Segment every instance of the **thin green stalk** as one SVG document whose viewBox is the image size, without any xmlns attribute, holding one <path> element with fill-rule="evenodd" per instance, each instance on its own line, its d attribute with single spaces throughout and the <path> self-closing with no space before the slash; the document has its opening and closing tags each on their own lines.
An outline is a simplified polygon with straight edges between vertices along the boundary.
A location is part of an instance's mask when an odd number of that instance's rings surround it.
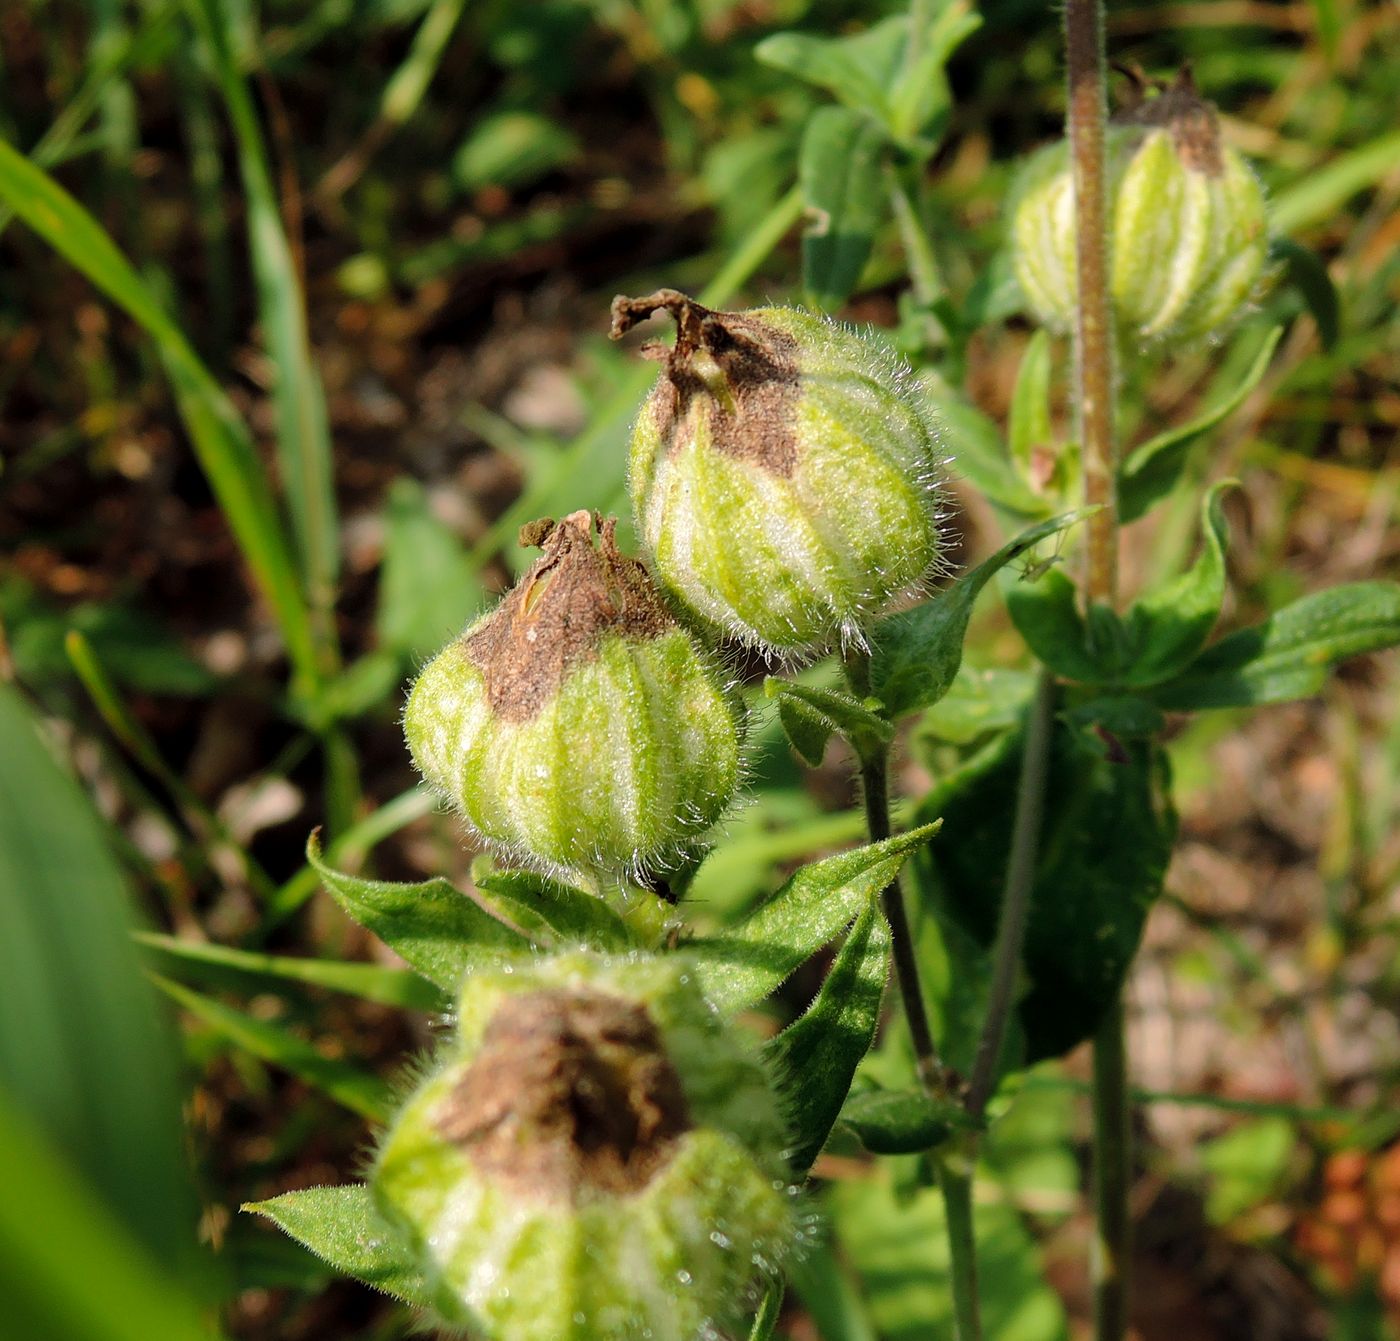
<svg viewBox="0 0 1400 1341">
<path fill-rule="evenodd" d="M 1086 601 L 1112 607 L 1116 599 L 1118 526 L 1115 495 L 1117 461 L 1114 441 L 1112 332 L 1107 270 L 1104 128 L 1106 117 L 1105 66 L 1102 0 L 1066 0 L 1065 21 L 1068 86 L 1068 128 L 1077 220 L 1078 311 L 1074 335 L 1076 389 L 1087 504 L 1101 506 L 1088 522 Z M 1124 1341 L 1129 1308 L 1131 1142 L 1128 1115 L 1127 1063 L 1121 998 L 1106 1014 L 1094 1038 L 1094 1154 L 1097 1230 L 1094 1275 L 1096 1341 Z"/>
<path fill-rule="evenodd" d="M 982 1331 L 980 1317 L 972 1199 L 972 1158 L 955 1156 L 940 1163 L 940 1187 L 943 1195 L 950 1250 L 950 1267 L 957 1339 L 961 1341 L 981 1341 Z"/>
<path fill-rule="evenodd" d="M 889 167 L 889 190 L 892 209 L 899 233 L 913 291 L 920 304 L 925 306 L 935 301 L 943 292 L 937 259 L 903 176 L 895 166 Z"/>
<path fill-rule="evenodd" d="M 1056 686 L 1050 673 L 1041 671 L 1028 718 L 997 940 L 988 1008 L 977 1050 L 966 1100 L 967 1111 L 978 1119 L 983 1115 L 997 1084 L 997 1066 L 1015 997 L 1044 811 Z"/>
</svg>

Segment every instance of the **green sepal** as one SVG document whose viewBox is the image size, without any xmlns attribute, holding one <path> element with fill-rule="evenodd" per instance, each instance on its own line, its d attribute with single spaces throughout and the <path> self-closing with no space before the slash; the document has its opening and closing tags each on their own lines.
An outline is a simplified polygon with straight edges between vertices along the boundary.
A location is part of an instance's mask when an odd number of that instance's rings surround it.
<svg viewBox="0 0 1400 1341">
<path fill-rule="evenodd" d="M 841 307 L 854 291 L 873 248 L 875 233 L 885 219 L 886 199 L 883 182 L 884 133 L 868 116 L 842 107 L 821 107 L 810 117 L 804 131 L 799 160 L 799 181 L 810 220 L 802 238 L 802 285 L 809 305 L 827 311 Z"/>
<path fill-rule="evenodd" d="M 337 1270 L 403 1302 L 433 1310 L 432 1291 L 409 1243 L 379 1216 L 367 1185 L 352 1184 L 304 1189 L 259 1202 L 245 1203 L 240 1209 L 265 1217 Z"/>
<path fill-rule="evenodd" d="M 889 967 L 890 933 L 879 907 L 872 901 L 855 921 L 815 1000 L 801 1017 L 765 1046 L 764 1056 L 785 1095 L 792 1144 L 787 1158 L 798 1176 L 808 1170 L 826 1142 L 839 1115 L 856 1070 L 873 1043 Z"/>
<path fill-rule="evenodd" d="M 1321 689 L 1333 667 L 1349 657 L 1400 645 L 1400 584 L 1378 581 L 1347 584 L 1307 596 L 1280 609 L 1260 624 L 1237 631 L 1205 649 L 1178 677 L 1152 689 L 1150 696 L 1161 709 L 1175 711 L 1244 707 L 1308 697 Z"/>
<path fill-rule="evenodd" d="M 706 996 L 723 1011 L 732 1012 L 753 1006 L 767 996 L 816 951 L 840 933 L 897 876 L 908 854 L 929 841 L 942 825 L 938 820 L 903 834 L 809 864 L 794 872 L 773 897 L 735 926 L 720 933 L 686 942 L 683 947 L 698 966 Z"/>
<path fill-rule="evenodd" d="M 853 1092 L 841 1108 L 840 1122 L 851 1129 L 870 1153 L 881 1155 L 912 1154 L 929 1150 L 945 1141 L 957 1131 L 972 1129 L 977 1125 L 960 1103 L 951 1098 L 935 1099 L 917 1088 L 895 1090 L 871 1088 Z"/>
<path fill-rule="evenodd" d="M 792 745 L 803 760 L 813 767 L 820 766 L 830 736 L 837 731 L 846 737 L 860 756 L 865 757 L 873 750 L 887 746 L 894 733 L 893 724 L 867 703 L 846 692 L 812 687 L 769 676 L 764 685 L 766 696 L 777 700 L 780 720 Z"/>
<path fill-rule="evenodd" d="M 951 586 L 916 607 L 880 619 L 871 630 L 871 689 L 892 719 L 932 705 L 946 694 L 960 667 L 966 632 L 975 598 L 995 573 L 1042 541 L 1088 514 L 1087 508 L 1056 517 L 1029 528 Z"/>
<path fill-rule="evenodd" d="M 531 942 L 518 931 L 504 924 L 442 877 L 419 883 L 400 883 L 366 879 L 336 871 L 322 861 L 317 835 L 313 833 L 307 844 L 307 860 L 320 875 L 326 889 L 352 918 L 374 933 L 407 962 L 444 991 L 455 992 L 463 975 L 474 967 L 497 965 L 505 959 L 531 952 Z"/>
<path fill-rule="evenodd" d="M 1119 521 L 1126 524 L 1142 516 L 1158 501 L 1171 492 L 1185 465 L 1191 447 L 1241 405 L 1262 379 L 1284 329 L 1279 325 L 1266 333 L 1258 351 L 1240 383 L 1225 399 L 1189 423 L 1157 435 L 1134 450 L 1118 471 L 1117 496 Z"/>
<path fill-rule="evenodd" d="M 473 886 L 491 896 L 512 923 L 520 927 L 532 941 L 558 949 L 582 947 L 611 953 L 636 948 L 637 942 L 625 922 L 598 896 L 531 871 L 498 869 L 491 857 L 484 855 L 473 861 L 471 872 Z"/>
<path fill-rule="evenodd" d="M 1224 599 L 1226 578 L 1225 555 L 1228 531 L 1223 511 L 1223 494 L 1238 484 L 1230 479 L 1213 485 L 1202 504 L 1202 553 L 1192 569 L 1142 594 L 1124 615 L 1125 632 L 1129 646 L 1128 662 L 1117 682 L 1138 687 L 1156 684 L 1173 677 L 1187 667 L 1204 645 L 1219 616 Z"/>
</svg>

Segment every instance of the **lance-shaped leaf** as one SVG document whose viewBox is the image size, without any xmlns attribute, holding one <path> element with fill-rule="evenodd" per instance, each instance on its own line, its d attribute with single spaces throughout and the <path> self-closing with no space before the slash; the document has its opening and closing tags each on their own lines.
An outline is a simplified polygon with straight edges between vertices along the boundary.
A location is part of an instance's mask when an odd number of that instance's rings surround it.
<svg viewBox="0 0 1400 1341">
<path fill-rule="evenodd" d="M 1350 656 L 1400 645 L 1400 584 L 1379 581 L 1348 584 L 1302 598 L 1281 609 L 1260 624 L 1235 632 L 1206 649 L 1180 676 L 1151 690 L 1151 697 L 1161 708 L 1174 711 L 1242 707 L 1301 698 L 1319 692 L 1332 668 Z"/>
<path fill-rule="evenodd" d="M 786 1094 L 792 1141 L 789 1158 L 795 1172 L 805 1174 L 826 1142 L 848 1094 L 855 1071 L 873 1043 L 889 966 L 890 933 L 883 917 L 873 900 L 853 925 L 815 1000 L 804 1014 L 766 1046 L 765 1055 Z"/>
<path fill-rule="evenodd" d="M 1186 424 L 1156 436 L 1133 451 L 1118 472 L 1118 507 L 1120 522 L 1127 523 L 1144 515 L 1153 504 L 1170 492 L 1180 475 L 1192 446 L 1242 404 L 1263 376 L 1284 328 L 1276 326 L 1266 334 L 1259 350 L 1241 382 L 1225 399 L 1202 415 Z"/>
<path fill-rule="evenodd" d="M 624 951 L 635 947 L 635 940 L 625 923 L 600 897 L 532 872 L 516 870 L 496 870 L 474 862 L 472 874 L 473 883 L 498 903 L 509 918 L 533 935 L 537 927 L 545 933 L 541 939 L 554 942 L 560 947 L 581 946 L 603 951 Z"/>
<path fill-rule="evenodd" d="M 841 1109 L 840 1122 L 852 1130 L 872 1154 L 900 1154 L 923 1152 L 944 1141 L 955 1131 L 968 1129 L 975 1125 L 960 1102 L 952 1099 L 934 1099 L 919 1088 L 888 1090 L 879 1088 L 859 1091 L 849 1096 Z"/>
<path fill-rule="evenodd" d="M 208 987 L 264 988 L 288 983 L 323 988 L 383 1004 L 424 1011 L 441 1011 L 448 1002 L 442 991 L 416 973 L 383 965 L 276 955 L 247 951 L 215 944 L 191 942 L 164 935 L 138 932 L 133 935 L 164 968 Z"/>
<path fill-rule="evenodd" d="M 407 1303 L 432 1309 L 432 1292 L 410 1248 L 379 1216 L 366 1185 L 353 1185 L 318 1187 L 292 1192 L 265 1201 L 245 1204 L 241 1209 L 263 1215 L 339 1271 Z"/>
<path fill-rule="evenodd" d="M 238 1047 L 267 1062 L 293 1074 L 352 1111 L 373 1121 L 384 1121 L 389 1110 L 389 1087 L 379 1078 L 348 1063 L 325 1056 L 316 1047 L 279 1026 L 251 1016 L 162 977 L 151 975 L 153 981 L 184 1009 Z"/>
<path fill-rule="evenodd" d="M 697 964 L 707 997 L 722 1010 L 734 1012 L 756 1004 L 778 987 L 803 962 L 842 931 L 896 877 L 907 855 L 932 837 L 941 826 L 935 822 L 895 837 L 806 865 L 793 874 L 772 898 L 732 929 L 686 943 L 685 950 Z"/>
<path fill-rule="evenodd" d="M 1224 598 L 1226 577 L 1225 552 L 1228 533 L 1222 506 L 1224 491 L 1237 486 L 1235 480 L 1221 481 L 1210 490 L 1202 506 L 1202 552 L 1196 564 L 1184 574 L 1144 593 L 1130 608 L 1125 618 L 1130 663 L 1118 681 L 1129 686 L 1154 685 L 1181 672 L 1202 648 L 1218 618 Z"/>
<path fill-rule="evenodd" d="M 1012 456 L 1024 474 L 1028 475 L 1036 448 L 1048 449 L 1053 441 L 1050 400 L 1051 364 L 1049 335 L 1043 330 L 1037 330 L 1023 353 L 1013 393 L 1008 422 L 1008 442 Z"/>
<path fill-rule="evenodd" d="M 804 132 L 799 163 L 799 178 L 809 222 L 802 241 L 803 285 L 809 304 L 828 311 L 840 307 L 855 289 L 873 246 L 875 232 L 883 221 L 885 206 L 882 157 L 886 140 L 881 128 L 867 116 L 839 107 L 822 107 L 811 116 Z"/>
<path fill-rule="evenodd" d="M 948 690 L 961 664 L 963 643 L 975 598 L 1000 569 L 1044 540 L 1088 514 L 1086 509 L 1059 516 L 1029 528 L 947 589 L 914 608 L 893 614 L 877 622 L 871 631 L 871 690 L 883 703 L 891 718 L 935 704 Z"/>
<path fill-rule="evenodd" d="M 1318 328 L 1319 340 L 1324 350 L 1331 351 L 1338 337 L 1340 324 L 1339 298 L 1325 264 L 1316 252 L 1289 238 L 1275 237 L 1270 239 L 1269 260 L 1283 266 L 1284 282 L 1298 291 Z"/>
<path fill-rule="evenodd" d="M 329 892 L 351 917 L 375 934 L 428 979 L 448 993 L 455 992 L 464 973 L 477 966 L 499 963 L 503 957 L 530 952 L 531 942 L 516 929 L 505 924 L 442 878 L 419 883 L 396 883 L 351 876 L 332 869 L 323 863 L 315 834 L 308 843 L 307 856 Z"/>
<path fill-rule="evenodd" d="M 841 691 L 817 688 L 769 677 L 765 680 L 765 693 L 778 701 L 780 720 L 794 749 L 812 767 L 820 766 L 830 736 L 837 731 L 845 736 L 862 757 L 872 748 L 885 746 L 893 735 L 893 724 L 855 696 Z"/>
</svg>

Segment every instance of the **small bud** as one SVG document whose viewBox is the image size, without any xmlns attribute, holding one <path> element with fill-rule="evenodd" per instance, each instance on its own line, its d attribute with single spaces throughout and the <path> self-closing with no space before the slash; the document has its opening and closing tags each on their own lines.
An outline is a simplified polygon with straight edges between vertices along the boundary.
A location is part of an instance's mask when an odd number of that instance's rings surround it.
<svg viewBox="0 0 1400 1341">
<path fill-rule="evenodd" d="M 1238 153 L 1222 145 L 1214 106 L 1200 98 L 1188 72 L 1184 71 L 1173 86 L 1119 114 L 1106 130 L 1110 289 L 1117 320 L 1125 333 L 1145 341 L 1167 338 L 1189 341 L 1220 336 L 1247 307 L 1263 278 L 1267 252 L 1267 221 L 1262 187 Z M 1015 274 L 1038 320 L 1052 329 L 1066 330 L 1073 324 L 1077 299 L 1075 217 L 1068 147 L 1063 141 L 1035 154 L 1022 170 L 1012 194 L 1011 228 Z"/>
<path fill-rule="evenodd" d="M 370 1182 L 382 1212 L 415 1246 L 444 1317 L 503 1341 L 585 1341 L 630 1337 L 693 1341 L 737 1320 L 762 1272 L 774 1269 L 795 1235 L 792 1202 L 781 1159 L 782 1129 L 772 1089 L 740 1038 L 703 1000 L 680 955 L 622 960 L 577 953 L 505 972 L 473 974 L 463 986 L 459 1037 L 447 1062 L 411 1096 L 381 1148 Z"/>
<path fill-rule="evenodd" d="M 936 430 L 912 370 L 872 338 L 795 308 L 767 307 L 739 313 L 712 312 L 672 289 L 643 298 L 614 300 L 612 333 L 615 339 L 658 309 L 671 313 L 679 330 L 674 349 L 648 345 L 643 352 L 662 362 L 662 372 L 634 427 L 629 480 L 636 518 L 660 581 L 703 620 L 768 653 L 791 655 L 862 641 L 862 627 L 897 595 L 922 581 L 938 561 L 940 549 Z"/>
<path fill-rule="evenodd" d="M 543 546 L 543 554 L 502 602 L 429 663 L 412 689 L 403 721 L 416 765 L 482 835 L 508 856 L 554 871 L 609 878 L 633 876 L 677 858 L 717 820 L 734 795 L 741 774 L 739 711 L 706 655 L 671 615 L 642 565 L 617 551 L 613 522 L 601 523 L 601 545 L 594 547 L 591 515 L 580 511 L 553 525 L 534 524 L 529 539 Z"/>
</svg>

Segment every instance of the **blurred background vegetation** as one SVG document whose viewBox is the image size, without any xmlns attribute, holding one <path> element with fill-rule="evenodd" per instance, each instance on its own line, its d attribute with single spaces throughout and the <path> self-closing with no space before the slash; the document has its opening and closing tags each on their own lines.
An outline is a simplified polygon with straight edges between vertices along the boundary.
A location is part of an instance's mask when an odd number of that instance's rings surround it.
<svg viewBox="0 0 1400 1341">
<path fill-rule="evenodd" d="M 800 297 L 800 135 L 827 95 L 753 53 L 775 31 L 845 35 L 900 10 L 878 0 L 141 0 L 11 0 L 0 7 L 0 547 L 0 1186 L 0 1315 L 26 1338 L 392 1338 L 410 1333 L 407 1315 L 244 1215 L 239 1202 L 352 1177 L 404 1060 L 432 1040 L 434 1002 L 320 895 L 302 850 L 317 825 L 336 863 L 394 878 L 469 877 L 460 831 L 414 787 L 396 721 L 411 672 L 511 578 L 519 523 L 589 505 L 622 512 L 625 428 L 651 372 L 604 338 L 609 298 L 671 284 L 728 305 Z M 1184 836 L 1129 993 L 1142 1141 L 1136 1197 L 1139 1332 L 1143 1338 L 1377 1338 L 1400 1335 L 1400 665 L 1392 655 L 1353 662 L 1322 697 L 1254 717 L 1215 714 L 1172 736 Z M 1164 75 L 1186 61 L 1271 190 L 1277 228 L 1321 256 L 1337 299 L 1305 264 L 1221 350 L 1187 352 L 1127 391 L 1126 435 L 1196 417 L 1239 383 L 1269 323 L 1290 324 L 1262 379 L 1217 431 L 1195 477 L 1237 475 L 1232 623 L 1317 586 L 1400 572 L 1400 135 L 1394 120 L 1400 25 L 1394 5 L 1345 0 L 1183 0 L 1110 6 L 1110 54 Z M 988 0 L 947 67 L 950 103 L 907 201 L 928 248 L 921 286 L 894 223 L 879 224 L 848 318 L 886 326 L 965 397 L 951 452 L 1005 421 L 1029 332 L 1007 287 L 1000 212 L 1016 157 L 1059 133 L 1063 102 L 1056 7 L 1030 0 Z M 1086 1318 L 1083 1064 L 1039 1068 L 990 1142 L 982 1184 L 992 1335 L 1022 1341 L 1073 1335 Z M 857 1158 L 834 1154 L 817 1166 L 834 1237 L 799 1273 L 781 1326 L 792 1341 L 929 1337 L 949 1320 L 942 1280 Z M 761 727 L 753 798 L 693 891 L 703 915 L 724 919 L 770 888 L 783 866 L 860 837 L 846 760 L 803 775 L 770 722 Z M 1128 581 L 1189 551 L 1196 507 L 1188 502 L 1131 531 Z M 904 789 L 917 795 L 970 744 L 947 719 L 922 724 L 907 744 Z M 973 673 L 1012 666 L 1018 643 L 990 601 L 969 644 Z M 990 549 L 995 517 L 957 478 L 959 558 Z M 788 990 L 798 1008 L 819 979 L 815 963 Z"/>
</svg>

